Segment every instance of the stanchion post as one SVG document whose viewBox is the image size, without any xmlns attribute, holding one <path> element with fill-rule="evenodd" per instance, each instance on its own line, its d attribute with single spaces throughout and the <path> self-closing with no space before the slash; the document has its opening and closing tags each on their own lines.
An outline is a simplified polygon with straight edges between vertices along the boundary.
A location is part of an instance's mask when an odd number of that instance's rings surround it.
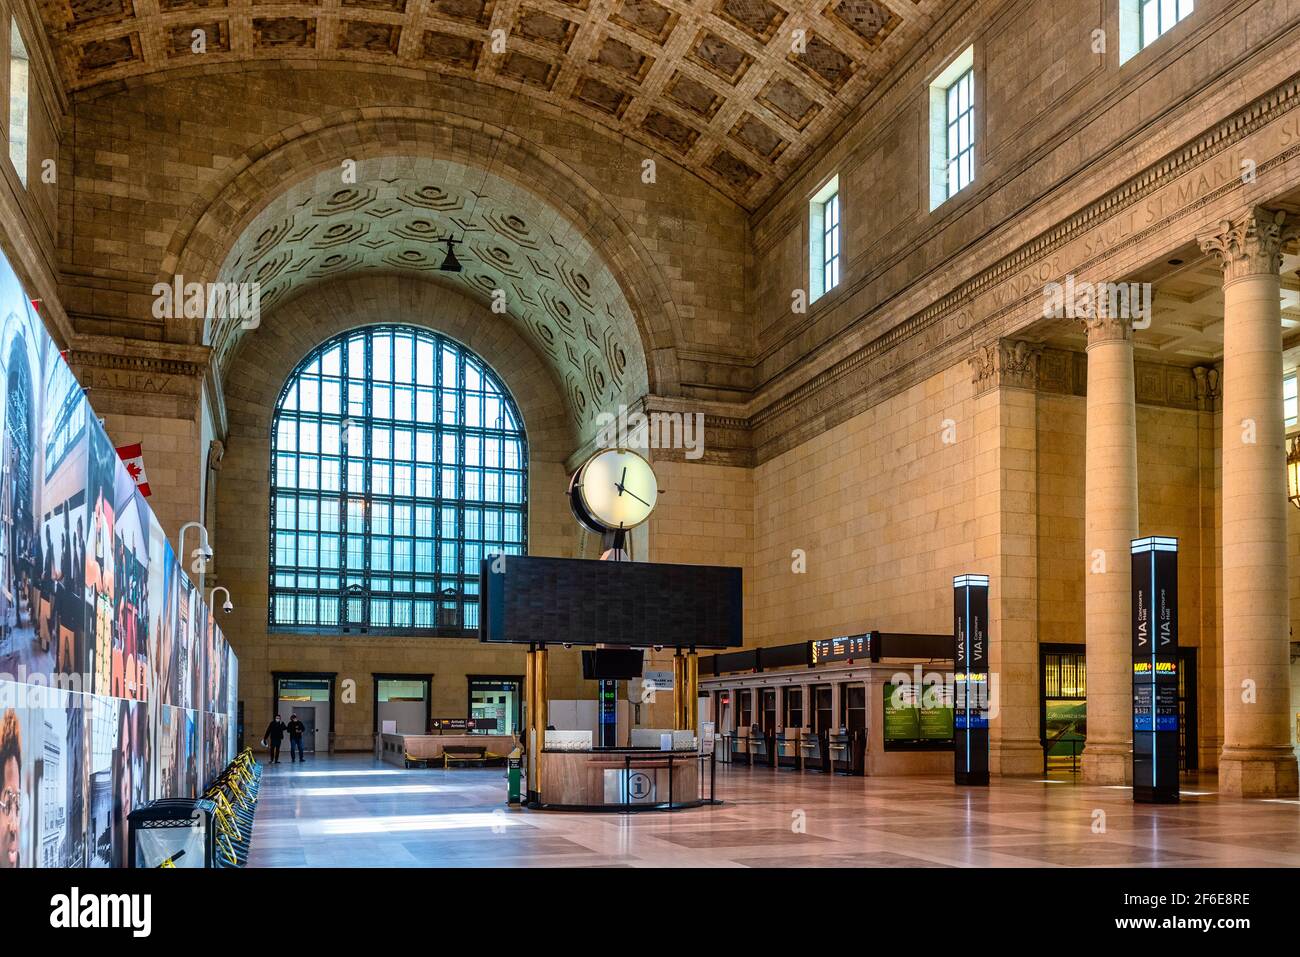
<svg viewBox="0 0 1300 957">
<path fill-rule="evenodd" d="M 535 650 L 531 644 L 526 652 L 524 692 L 525 698 L 526 722 L 523 732 L 526 764 L 525 805 L 536 801 L 537 764 L 536 721 Z"/>
<path fill-rule="evenodd" d="M 684 730 L 684 710 L 683 706 L 684 660 L 680 649 L 676 649 L 672 660 L 673 668 L 673 730 Z"/>
<path fill-rule="evenodd" d="M 542 803 L 542 774 L 543 756 L 548 720 L 548 649 L 543 645 L 536 650 L 533 672 L 535 725 L 536 731 L 536 769 L 535 788 L 538 803 Z"/>
<path fill-rule="evenodd" d="M 698 714 L 698 655 L 693 648 L 687 654 L 684 659 L 684 729 L 689 730 L 694 734 L 698 734 L 699 725 Z"/>
</svg>

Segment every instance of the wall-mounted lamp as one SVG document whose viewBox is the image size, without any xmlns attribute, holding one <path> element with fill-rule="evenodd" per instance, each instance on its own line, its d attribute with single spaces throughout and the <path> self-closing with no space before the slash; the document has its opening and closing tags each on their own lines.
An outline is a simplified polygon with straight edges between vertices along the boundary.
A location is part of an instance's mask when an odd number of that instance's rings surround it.
<svg viewBox="0 0 1300 957">
<path fill-rule="evenodd" d="M 229 591 L 225 586 L 216 586 L 209 591 L 209 608 L 215 607 L 215 593 L 222 592 L 225 596 L 225 600 L 222 606 L 222 611 L 228 614 L 234 610 Z"/>
</svg>

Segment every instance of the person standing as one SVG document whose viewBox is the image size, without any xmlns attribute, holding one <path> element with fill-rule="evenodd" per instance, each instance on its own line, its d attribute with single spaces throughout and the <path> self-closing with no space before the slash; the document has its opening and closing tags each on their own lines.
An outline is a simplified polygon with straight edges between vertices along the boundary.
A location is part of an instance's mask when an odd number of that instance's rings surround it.
<svg viewBox="0 0 1300 957">
<path fill-rule="evenodd" d="M 291 748 L 291 764 L 295 760 L 294 756 L 296 752 L 297 760 L 304 761 L 303 741 L 305 732 L 305 725 L 294 712 L 291 716 L 287 727 Z"/>
<path fill-rule="evenodd" d="M 263 744 L 268 746 L 270 753 L 268 764 L 278 763 L 283 738 L 286 730 L 286 726 L 277 713 L 266 729 L 263 738 Z"/>
</svg>

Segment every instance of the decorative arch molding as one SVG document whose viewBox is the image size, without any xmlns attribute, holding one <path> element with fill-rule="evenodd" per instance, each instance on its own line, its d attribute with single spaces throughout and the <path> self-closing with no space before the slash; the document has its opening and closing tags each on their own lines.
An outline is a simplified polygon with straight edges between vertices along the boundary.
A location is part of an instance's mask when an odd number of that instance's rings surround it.
<svg viewBox="0 0 1300 957">
<path fill-rule="evenodd" d="M 492 157 L 492 173 L 539 197 L 558 212 L 572 230 L 593 247 L 617 283 L 632 313 L 646 358 L 650 392 L 675 396 L 681 389 L 675 344 L 682 340 L 681 321 L 665 278 L 632 228 L 606 198 L 572 168 L 532 142 L 506 130 L 460 114 L 414 107 L 361 107 L 307 120 L 264 140 L 228 164 L 223 175 L 202 188 L 175 231 L 159 269 L 160 282 L 182 274 L 187 282 L 215 282 L 236 239 L 266 206 L 294 184 L 350 159 L 358 161 L 405 155 L 448 160 L 468 166 L 480 166 L 484 156 Z M 182 321 L 169 322 L 164 334 L 169 341 L 191 341 L 195 332 Z"/>
</svg>

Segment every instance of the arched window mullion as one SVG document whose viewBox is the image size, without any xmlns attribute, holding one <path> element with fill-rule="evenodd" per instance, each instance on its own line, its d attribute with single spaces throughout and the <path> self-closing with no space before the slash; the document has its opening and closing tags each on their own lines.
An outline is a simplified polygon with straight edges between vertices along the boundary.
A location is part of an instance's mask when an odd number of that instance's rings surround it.
<svg viewBox="0 0 1300 957">
<path fill-rule="evenodd" d="M 278 630 L 334 630 L 347 625 L 380 630 L 463 632 L 477 624 L 466 611 L 467 585 L 476 578 L 466 570 L 466 554 L 485 554 L 495 548 L 526 549 L 527 493 L 508 482 L 506 446 L 518 447 L 516 468 L 526 477 L 527 444 L 518 413 L 499 379 L 477 357 L 452 341 L 417 327 L 375 326 L 340 334 L 312 351 L 292 374 L 275 409 L 271 442 L 271 513 L 269 625 Z M 323 568 L 329 497 L 335 496 L 338 556 Z M 280 566 L 277 533 L 291 534 L 294 547 L 290 565 Z M 354 618 L 349 612 L 350 578 L 356 582 L 361 613 Z M 388 345 L 389 369 L 377 368 L 380 341 Z M 349 387 L 356 375 L 361 396 L 355 413 Z M 421 348 L 433 359 L 422 385 Z M 380 466 L 390 475 L 387 487 L 379 489 L 375 477 Z M 331 489 L 325 477 L 337 456 L 338 477 Z M 376 439 L 377 414 L 387 431 L 382 449 Z M 340 430 L 336 446 L 325 435 L 326 423 Z M 319 398 L 304 409 L 304 385 Z M 291 450 L 285 446 L 281 430 L 298 436 Z M 475 395 L 468 396 L 470 369 L 479 385 Z M 469 401 L 476 401 L 477 422 L 469 424 Z M 444 602 L 443 587 L 454 588 L 455 601 Z M 450 417 L 443 418 L 443 391 L 448 393 Z M 377 405 L 379 389 L 390 398 L 383 409 Z M 466 514 L 473 509 L 479 517 L 471 530 Z M 488 444 L 497 445 L 499 454 L 487 461 Z M 292 455 L 281 476 L 278 457 Z M 349 441 L 348 422 L 354 423 L 357 442 Z M 471 440 L 481 454 L 470 464 Z M 456 614 L 450 618 L 438 611 L 444 604 Z M 466 481 L 469 467 L 475 468 L 475 482 Z M 421 394 L 432 411 L 421 411 Z M 376 514 L 382 509 L 387 521 L 381 525 Z M 444 487 L 443 470 L 452 469 Z M 422 484 L 422 469 L 432 470 Z M 311 383 L 302 378 L 311 367 Z"/>
</svg>

